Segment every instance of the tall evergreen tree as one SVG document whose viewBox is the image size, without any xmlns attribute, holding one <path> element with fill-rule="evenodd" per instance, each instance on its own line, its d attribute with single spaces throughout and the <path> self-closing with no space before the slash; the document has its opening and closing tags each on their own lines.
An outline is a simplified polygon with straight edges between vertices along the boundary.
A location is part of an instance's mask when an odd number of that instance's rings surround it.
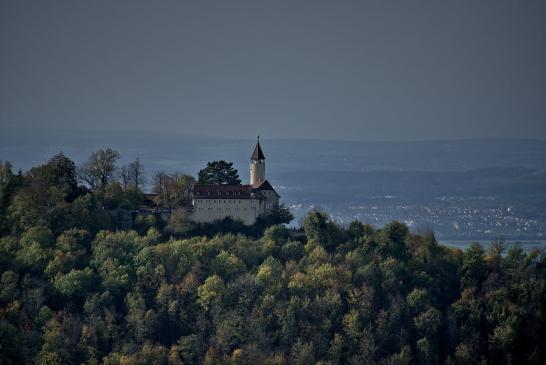
<svg viewBox="0 0 546 365">
<path fill-rule="evenodd" d="M 236 185 L 241 183 L 237 169 L 234 168 L 232 162 L 228 162 L 221 160 L 217 161 L 208 162 L 206 168 L 199 171 L 198 176 L 198 185 Z"/>
</svg>

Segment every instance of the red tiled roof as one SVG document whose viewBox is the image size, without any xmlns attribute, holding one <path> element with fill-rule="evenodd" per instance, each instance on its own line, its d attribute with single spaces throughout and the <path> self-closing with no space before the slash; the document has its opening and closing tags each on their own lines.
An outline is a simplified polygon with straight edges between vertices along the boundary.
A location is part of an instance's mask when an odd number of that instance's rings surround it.
<svg viewBox="0 0 546 365">
<path fill-rule="evenodd" d="M 266 180 L 259 180 L 257 183 L 252 186 L 253 188 L 254 189 L 258 191 L 265 190 L 271 190 L 275 192 L 276 195 L 280 197 L 271 184 Z"/>
<path fill-rule="evenodd" d="M 147 200 L 152 200 L 158 196 L 160 194 L 154 193 L 144 193 L 144 199 Z"/>
<path fill-rule="evenodd" d="M 155 201 L 155 198 L 160 195 L 156 193 L 146 193 L 145 192 L 144 197 L 143 205 L 149 207 L 157 207 L 157 205 Z"/>
<path fill-rule="evenodd" d="M 254 189 L 251 185 L 197 185 L 194 187 L 193 194 L 194 198 L 205 199 L 216 199 L 220 198 L 227 199 L 264 199 L 263 195 L 258 191 Z"/>
<path fill-rule="evenodd" d="M 266 190 L 274 190 L 270 183 L 266 180 L 259 180 L 258 182 L 251 186 L 255 189 Z"/>
</svg>

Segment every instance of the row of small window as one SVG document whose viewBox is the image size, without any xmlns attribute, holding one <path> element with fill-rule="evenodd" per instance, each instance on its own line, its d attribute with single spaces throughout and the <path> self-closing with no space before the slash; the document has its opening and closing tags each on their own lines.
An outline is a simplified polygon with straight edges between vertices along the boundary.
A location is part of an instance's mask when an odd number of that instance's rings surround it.
<svg viewBox="0 0 546 365">
<path fill-rule="evenodd" d="M 220 203 L 239 203 L 240 205 L 241 201 L 242 200 L 213 200 L 212 203 L 216 204 L 217 202 Z M 203 201 L 200 199 L 197 200 L 198 203 L 202 203 Z M 211 201 L 207 199 L 206 199 L 206 201 Z"/>
<path fill-rule="evenodd" d="M 217 211 L 221 211 L 224 209 L 222 208 L 216 208 Z M 239 208 L 233 208 L 234 211 L 238 211 L 241 209 Z M 208 211 L 211 211 L 215 208 L 207 208 Z M 230 208 L 225 208 L 225 210 L 229 211 L 232 209 Z M 199 210 L 203 210 L 205 208 L 199 208 Z M 242 209 L 244 209 L 245 212 L 247 209 L 246 207 Z"/>
<path fill-rule="evenodd" d="M 229 191 L 222 194 L 222 192 L 217 192 L 216 196 L 217 195 L 231 195 L 236 196 L 241 195 L 241 193 L 240 191 L 236 191 L 230 192 Z M 213 195 L 210 191 L 206 193 L 208 196 Z M 199 195 L 201 195 L 200 193 Z"/>
</svg>

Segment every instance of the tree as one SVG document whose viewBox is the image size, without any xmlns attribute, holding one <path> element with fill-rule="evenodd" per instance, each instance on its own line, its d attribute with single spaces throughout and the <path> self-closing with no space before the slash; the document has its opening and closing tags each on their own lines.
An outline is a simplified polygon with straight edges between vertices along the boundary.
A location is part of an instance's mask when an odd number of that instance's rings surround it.
<svg viewBox="0 0 546 365">
<path fill-rule="evenodd" d="M 393 221 L 384 227 L 380 234 L 380 244 L 382 253 L 385 257 L 392 256 L 398 259 L 405 259 L 407 255 L 406 238 L 409 231 L 406 225 L 402 223 L 397 221 Z"/>
<path fill-rule="evenodd" d="M 441 316 L 441 312 L 436 308 L 432 307 L 418 316 L 414 318 L 414 323 L 418 331 L 422 334 L 430 338 L 435 338 L 439 329 L 442 320 Z"/>
<path fill-rule="evenodd" d="M 53 245 L 53 236 L 50 229 L 40 226 L 38 227 L 33 227 L 27 230 L 22 236 L 20 242 L 20 248 L 16 256 L 17 260 L 31 271 L 42 272 L 49 261 L 53 253 L 51 249 Z"/>
<path fill-rule="evenodd" d="M 18 274 L 12 271 L 6 271 L 2 273 L 0 281 L 1 285 L 0 286 L 0 302 L 4 301 L 9 302 L 13 300 L 18 290 L 17 284 L 19 279 Z"/>
<path fill-rule="evenodd" d="M 267 228 L 263 234 L 263 238 L 271 240 L 277 244 L 284 244 L 287 240 L 289 237 L 289 232 L 287 228 L 283 226 L 278 224 L 279 225 L 274 225 Z"/>
<path fill-rule="evenodd" d="M 116 170 L 116 164 L 120 156 L 118 152 L 108 148 L 104 149 L 100 149 L 92 153 L 88 160 L 79 170 L 79 177 L 84 182 L 93 190 L 104 191 L 114 178 L 114 174 Z"/>
<path fill-rule="evenodd" d="M 157 194 L 156 203 L 161 206 L 166 207 L 171 209 L 181 207 L 188 207 L 191 202 L 191 192 L 196 180 L 190 175 L 174 173 L 170 175 L 161 171 L 154 174 L 154 183 L 153 192 Z"/>
<path fill-rule="evenodd" d="M 144 203 L 144 195 L 141 190 L 133 186 L 128 187 L 123 193 L 123 198 L 120 205 L 121 208 L 130 209 L 136 209 Z"/>
<path fill-rule="evenodd" d="M 431 340 L 426 337 L 423 337 L 417 341 L 416 345 L 418 352 L 418 359 L 420 364 L 438 364 L 437 354 L 431 341 Z"/>
<path fill-rule="evenodd" d="M 44 326 L 43 341 L 41 350 L 36 359 L 36 363 L 41 364 L 55 364 L 80 363 L 84 362 L 84 355 L 82 347 L 79 342 L 79 338 L 81 333 L 82 325 L 81 321 L 69 312 L 59 312 L 55 317 L 51 318 L 48 323 Z"/>
<path fill-rule="evenodd" d="M 282 275 L 283 267 L 279 260 L 278 260 L 270 256 L 259 266 L 256 277 L 259 281 L 267 285 L 274 285 L 279 283 L 279 279 Z"/>
<path fill-rule="evenodd" d="M 169 182 L 169 175 L 163 171 L 157 171 L 153 177 L 153 193 L 157 194 L 157 197 L 155 199 L 156 204 L 162 206 L 166 206 L 170 202 L 171 192 L 170 193 L 171 186 Z"/>
<path fill-rule="evenodd" d="M 69 297 L 85 297 L 93 287 L 95 282 L 95 275 L 89 267 L 82 270 L 72 270 L 68 273 L 64 275 L 58 275 L 55 280 L 54 287 L 63 295 Z"/>
<path fill-rule="evenodd" d="M 486 277 L 487 268 L 485 264 L 485 256 L 483 248 L 480 244 L 475 242 L 465 251 L 463 258 L 463 264 L 461 268 L 462 277 L 461 282 L 464 287 L 470 287 L 479 285 Z"/>
<path fill-rule="evenodd" d="M 198 289 L 198 302 L 205 310 L 209 310 L 212 306 L 220 304 L 225 291 L 225 287 L 224 282 L 218 275 L 213 275 L 208 277 L 202 285 Z"/>
<path fill-rule="evenodd" d="M 189 233 L 195 229 L 195 224 L 190 218 L 188 213 L 186 209 L 182 208 L 183 209 L 178 209 L 174 212 L 170 216 L 166 227 L 164 228 L 168 231 L 178 236 L 183 236 Z"/>
<path fill-rule="evenodd" d="M 106 186 L 101 192 L 100 196 L 101 198 L 101 202 L 103 206 L 109 209 L 115 209 L 119 207 L 123 200 L 124 194 L 123 189 L 117 181 L 113 181 Z"/>
<path fill-rule="evenodd" d="M 301 243 L 297 241 L 290 241 L 281 247 L 281 257 L 285 260 L 292 260 L 299 261 L 305 254 L 305 249 L 302 243 Z"/>
<path fill-rule="evenodd" d="M 292 347 L 291 352 L 291 359 L 290 363 L 296 365 L 312 364 L 315 363 L 315 359 L 314 355 L 313 344 L 308 342 L 304 342 L 299 338 Z"/>
<path fill-rule="evenodd" d="M 245 331 L 245 324 L 247 321 L 241 314 L 236 311 L 229 311 L 223 315 L 216 325 L 215 341 L 224 353 L 228 353 L 230 352 L 245 342 L 246 335 L 248 337 L 248 331 Z"/>
<path fill-rule="evenodd" d="M 406 301 L 410 310 L 414 313 L 418 313 L 424 310 L 427 305 L 429 300 L 427 291 L 424 289 L 415 288 L 406 296 Z"/>
<path fill-rule="evenodd" d="M 141 237 L 134 231 L 125 232 L 121 231 L 117 232 L 112 232 L 102 231 L 97 234 L 92 244 L 92 254 L 91 265 L 95 268 L 101 279 L 103 288 L 115 294 L 119 294 L 129 288 L 130 280 L 135 277 L 134 266 L 134 255 L 146 245 L 145 237 Z"/>
<path fill-rule="evenodd" d="M 138 189 L 141 189 L 145 181 L 144 168 L 142 163 L 141 163 L 139 158 L 137 157 L 134 161 L 129 164 L 129 172 L 131 177 L 131 181 L 134 186 Z"/>
<path fill-rule="evenodd" d="M 232 279 L 237 275 L 243 273 L 246 269 L 244 263 L 235 255 L 226 251 L 221 251 L 212 261 L 211 265 L 214 272 L 222 277 L 227 280 Z"/>
<path fill-rule="evenodd" d="M 0 234 L 5 231 L 8 231 L 7 223 L 6 220 L 7 210 L 11 203 L 19 186 L 21 185 L 23 179 L 21 175 L 14 175 L 12 171 L 12 165 L 7 161 L 3 163 L 0 160 Z"/>
<path fill-rule="evenodd" d="M 48 163 L 33 168 L 24 175 L 21 180 L 21 185 L 13 196 L 8 196 L 8 200 L 11 200 L 8 215 L 12 225 L 12 231 L 22 231 L 36 225 L 42 225 L 50 227 L 57 233 L 66 229 L 65 222 L 69 205 L 80 193 L 75 180 L 74 163 L 62 154 L 57 154 Z"/>
<path fill-rule="evenodd" d="M 135 160 L 127 165 L 125 165 L 120 168 L 119 175 L 123 189 L 126 190 L 129 188 L 133 188 L 137 190 L 141 190 L 145 182 L 144 168 L 138 156 Z"/>
<path fill-rule="evenodd" d="M 198 363 L 198 358 L 200 351 L 200 345 L 198 336 L 194 335 L 183 336 L 179 339 L 178 344 L 179 351 L 184 363 L 190 364 L 194 364 Z"/>
<path fill-rule="evenodd" d="M 294 218 L 293 214 L 290 212 L 289 208 L 284 207 L 284 205 L 280 205 L 264 218 L 259 219 L 267 226 L 279 224 L 287 224 L 291 222 Z"/>
<path fill-rule="evenodd" d="M 341 232 L 337 225 L 329 219 L 328 215 L 322 212 L 312 211 L 304 218 L 303 226 L 308 240 L 325 247 L 330 248 L 339 243 Z"/>
<path fill-rule="evenodd" d="M 53 259 L 49 262 L 44 272 L 49 276 L 53 278 L 59 273 L 63 274 L 68 272 L 73 269 L 79 269 L 85 267 L 85 264 L 88 259 L 88 253 L 86 248 L 89 246 L 88 240 L 89 235 L 86 230 L 71 229 L 66 231 L 57 238 Z"/>
<path fill-rule="evenodd" d="M 2 186 L 7 183 L 13 174 L 12 171 L 12 165 L 11 163 L 7 161 L 3 162 L 0 160 L 0 186 Z"/>
<path fill-rule="evenodd" d="M 125 165 L 120 168 L 119 173 L 119 177 L 121 180 L 121 184 L 123 188 L 123 190 L 128 190 L 126 189 L 130 186 L 131 180 L 130 171 L 128 165 Z"/>
<path fill-rule="evenodd" d="M 49 159 L 45 167 L 46 178 L 50 185 L 58 187 L 65 195 L 70 200 L 76 198 L 78 186 L 77 183 L 77 179 L 76 166 L 74 162 L 61 152 Z"/>
<path fill-rule="evenodd" d="M 358 241 L 360 239 L 365 239 L 365 238 L 373 233 L 373 228 L 368 224 L 364 224 L 360 221 L 359 220 L 355 220 L 351 222 L 347 228 L 347 232 L 350 237 L 351 238 L 355 241 Z"/>
<path fill-rule="evenodd" d="M 233 167 L 233 163 L 222 160 L 216 161 L 208 162 L 206 167 L 198 172 L 198 179 L 197 183 L 200 185 L 237 185 L 241 183 L 241 181 L 239 178 L 238 171 Z"/>
<path fill-rule="evenodd" d="M 192 229 L 184 208 L 175 211 L 166 227 L 158 214 L 157 230 L 114 231 L 106 206 L 136 206 L 140 191 L 132 184 L 123 189 L 115 180 L 94 194 L 80 194 L 71 201 L 66 194 L 74 185 L 71 161 L 59 154 L 46 163 L 16 177 L 8 164 L 0 165 L 0 185 L 6 217 L 0 239 L 0 362 L 8 364 L 28 363 L 45 364 L 67 363 L 88 364 L 361 364 L 475 364 L 543 364 L 546 353 L 544 342 L 546 335 L 546 251 L 513 247 L 506 251 L 500 242 L 485 249 L 475 243 L 465 251 L 440 245 L 432 234 L 415 234 L 398 221 L 377 230 L 355 221 L 343 230 L 325 214 L 312 211 L 303 222 L 307 243 L 291 240 L 305 238 L 281 225 L 268 226 L 265 220 L 251 229 L 229 219 L 213 225 L 198 225 Z M 186 175 L 164 174 L 158 186 L 169 205 L 183 204 L 194 180 Z M 171 231 L 184 238 L 170 238 Z"/>
<path fill-rule="evenodd" d="M 132 293 L 128 293 L 125 299 L 127 309 L 127 313 L 126 317 L 127 325 L 131 335 L 137 344 L 140 345 L 146 340 L 147 336 L 153 332 L 156 319 L 153 310 L 147 310 L 145 301 L 141 293 L 137 292 Z"/>
</svg>

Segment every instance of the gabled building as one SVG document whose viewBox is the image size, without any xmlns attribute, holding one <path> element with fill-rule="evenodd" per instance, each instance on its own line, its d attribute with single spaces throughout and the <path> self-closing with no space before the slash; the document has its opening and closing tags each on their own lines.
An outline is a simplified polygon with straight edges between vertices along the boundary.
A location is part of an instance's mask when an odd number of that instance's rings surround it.
<svg viewBox="0 0 546 365">
<path fill-rule="evenodd" d="M 201 223 L 208 223 L 229 217 L 235 220 L 240 220 L 246 225 L 252 225 L 261 217 L 265 217 L 275 211 L 279 206 L 279 196 L 273 187 L 266 179 L 265 158 L 258 139 L 257 143 L 250 159 L 250 184 L 244 185 L 196 185 L 193 190 L 192 203 L 193 207 L 191 215 L 193 221 Z"/>
</svg>

